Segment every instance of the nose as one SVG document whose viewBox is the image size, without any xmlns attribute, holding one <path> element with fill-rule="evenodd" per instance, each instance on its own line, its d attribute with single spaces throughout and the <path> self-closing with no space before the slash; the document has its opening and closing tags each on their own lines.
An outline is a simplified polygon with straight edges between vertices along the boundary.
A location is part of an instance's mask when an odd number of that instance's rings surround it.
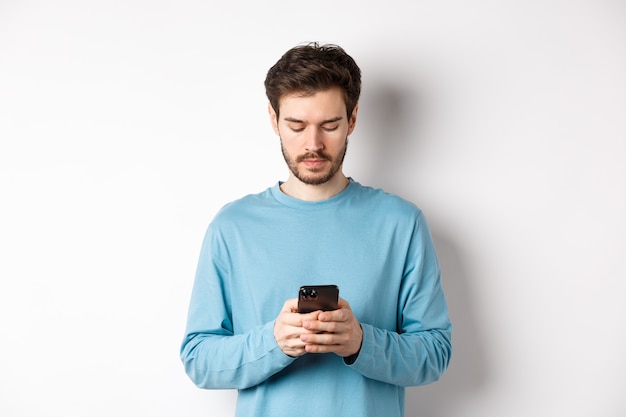
<svg viewBox="0 0 626 417">
<path fill-rule="evenodd" d="M 307 151 L 314 152 L 320 150 L 324 148 L 322 135 L 321 128 L 317 127 L 310 126 L 306 131 L 305 142 L 305 148 Z"/>
</svg>

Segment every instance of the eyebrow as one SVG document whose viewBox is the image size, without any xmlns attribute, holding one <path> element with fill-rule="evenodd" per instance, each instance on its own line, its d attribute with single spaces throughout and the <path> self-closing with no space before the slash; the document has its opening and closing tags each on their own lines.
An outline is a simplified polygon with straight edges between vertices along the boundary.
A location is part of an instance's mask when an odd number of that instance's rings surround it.
<svg viewBox="0 0 626 417">
<path fill-rule="evenodd" d="M 340 116 L 322 121 L 321 125 L 332 123 L 339 121 L 343 119 L 344 118 Z M 298 119 L 290 117 L 285 117 L 284 120 L 288 122 L 297 123 L 305 123 L 305 121 Z"/>
</svg>

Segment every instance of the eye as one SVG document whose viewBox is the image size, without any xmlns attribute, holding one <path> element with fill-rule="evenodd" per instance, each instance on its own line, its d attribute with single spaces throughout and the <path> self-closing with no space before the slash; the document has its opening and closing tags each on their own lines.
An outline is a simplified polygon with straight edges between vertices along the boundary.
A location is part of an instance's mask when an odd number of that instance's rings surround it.
<svg viewBox="0 0 626 417">
<path fill-rule="evenodd" d="M 327 132 L 332 132 L 338 129 L 338 125 L 333 125 L 331 126 L 324 126 L 322 129 Z"/>
<path fill-rule="evenodd" d="M 304 126 L 300 125 L 288 125 L 289 129 L 296 133 L 298 133 L 304 131 Z"/>
</svg>

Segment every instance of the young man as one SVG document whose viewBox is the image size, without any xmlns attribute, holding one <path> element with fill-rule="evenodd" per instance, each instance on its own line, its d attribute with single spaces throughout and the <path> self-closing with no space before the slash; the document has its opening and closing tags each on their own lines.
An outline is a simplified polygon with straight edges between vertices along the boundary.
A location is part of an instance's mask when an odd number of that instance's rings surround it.
<svg viewBox="0 0 626 417">
<path fill-rule="evenodd" d="M 435 250 L 424 216 L 416 206 L 398 197 L 363 185 L 345 176 L 341 169 L 349 137 L 357 121 L 361 76 L 357 63 L 338 46 L 311 44 L 289 49 L 269 71 L 265 82 L 271 124 L 281 143 L 283 155 L 290 171 L 288 179 L 258 194 L 246 196 L 223 207 L 208 227 L 201 251 L 181 354 L 186 372 L 198 387 L 212 389 L 239 389 L 236 416 L 275 417 L 404 416 L 404 386 L 427 384 L 438 379 L 447 368 L 451 354 L 451 328 Z M 299 286 L 333 284 L 341 289 L 338 310 L 297 313 Z"/>
</svg>

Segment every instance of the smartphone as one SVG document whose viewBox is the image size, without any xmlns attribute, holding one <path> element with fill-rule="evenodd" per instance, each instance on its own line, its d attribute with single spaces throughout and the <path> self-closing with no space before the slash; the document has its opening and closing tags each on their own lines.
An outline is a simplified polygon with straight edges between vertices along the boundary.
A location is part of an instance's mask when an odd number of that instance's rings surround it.
<svg viewBox="0 0 626 417">
<path fill-rule="evenodd" d="M 337 285 L 319 285 L 315 286 L 303 286 L 299 288 L 298 305 L 298 313 L 307 313 L 320 310 L 327 311 L 336 310 L 338 306 L 339 290 Z"/>
</svg>

